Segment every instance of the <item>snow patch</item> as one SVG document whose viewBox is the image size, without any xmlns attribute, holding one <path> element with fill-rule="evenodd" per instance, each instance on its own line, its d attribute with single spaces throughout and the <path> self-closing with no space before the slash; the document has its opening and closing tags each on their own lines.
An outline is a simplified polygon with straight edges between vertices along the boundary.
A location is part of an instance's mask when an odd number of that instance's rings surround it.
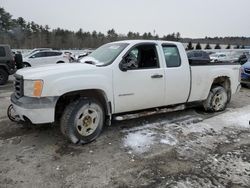
<svg viewBox="0 0 250 188">
<path fill-rule="evenodd" d="M 194 143 L 189 142 L 186 149 L 182 147 L 185 151 L 190 149 L 189 145 L 196 144 L 201 144 L 205 147 L 209 149 L 213 146 L 213 136 L 211 136 L 211 141 L 208 135 L 220 133 L 224 128 L 229 128 L 233 127 L 240 128 L 250 128 L 249 122 L 250 120 L 250 105 L 242 108 L 234 109 L 228 111 L 224 113 L 202 121 L 202 118 L 193 116 L 188 116 L 180 117 L 170 120 L 161 121 L 153 123 L 148 123 L 144 125 L 128 129 L 121 131 L 125 134 L 125 138 L 123 140 L 123 144 L 126 148 L 130 148 L 132 152 L 141 154 L 147 152 L 155 147 L 163 147 L 163 145 L 173 146 L 177 145 L 179 141 L 176 136 L 176 134 L 183 134 L 183 136 L 187 136 L 191 133 L 197 133 L 207 135 L 206 137 L 200 137 L 199 139 L 195 139 Z"/>
<path fill-rule="evenodd" d="M 166 133 L 165 136 L 165 138 L 161 139 L 160 142 L 161 144 L 165 144 L 173 146 L 177 144 L 178 142 L 178 140 L 176 139 L 177 138 L 172 135 L 168 133 Z"/>
<path fill-rule="evenodd" d="M 146 130 L 141 130 L 131 133 L 130 133 L 125 137 L 124 142 L 124 146 L 127 147 L 131 148 L 134 152 L 139 153 L 143 153 L 149 150 L 151 146 L 152 145 L 153 145 L 155 141 L 155 136 L 154 138 L 155 133 L 152 131 L 148 129 L 144 129 Z"/>
</svg>

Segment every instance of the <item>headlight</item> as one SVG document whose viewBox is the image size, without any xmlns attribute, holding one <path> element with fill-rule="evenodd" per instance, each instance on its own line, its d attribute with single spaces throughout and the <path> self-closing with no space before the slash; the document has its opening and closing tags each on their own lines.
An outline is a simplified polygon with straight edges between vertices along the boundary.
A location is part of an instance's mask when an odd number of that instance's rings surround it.
<svg viewBox="0 0 250 188">
<path fill-rule="evenodd" d="M 24 80 L 24 94 L 25 96 L 34 97 L 40 97 L 42 93 L 43 85 L 43 81 L 41 80 Z"/>
</svg>

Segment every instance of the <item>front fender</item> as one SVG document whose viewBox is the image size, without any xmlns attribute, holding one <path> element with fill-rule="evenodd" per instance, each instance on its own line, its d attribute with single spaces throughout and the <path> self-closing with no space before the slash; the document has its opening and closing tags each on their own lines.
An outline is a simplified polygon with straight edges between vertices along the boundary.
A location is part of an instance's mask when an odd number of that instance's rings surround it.
<svg viewBox="0 0 250 188">
<path fill-rule="evenodd" d="M 42 96 L 61 96 L 67 93 L 82 90 L 96 89 L 101 90 L 106 94 L 107 98 L 109 101 L 113 101 L 112 86 L 112 74 L 108 75 L 96 74 L 91 74 L 86 75 L 73 75 L 64 77 L 60 77 L 50 80 L 52 79 L 45 79 L 44 82 L 44 87 L 42 92 Z"/>
</svg>

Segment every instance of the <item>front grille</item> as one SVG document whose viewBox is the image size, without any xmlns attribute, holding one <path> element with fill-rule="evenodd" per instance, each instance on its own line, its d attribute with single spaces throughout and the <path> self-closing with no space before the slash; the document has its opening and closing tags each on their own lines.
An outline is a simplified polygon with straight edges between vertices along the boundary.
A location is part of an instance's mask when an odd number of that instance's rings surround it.
<svg viewBox="0 0 250 188">
<path fill-rule="evenodd" d="M 250 69 L 245 68 L 245 72 L 248 74 L 250 74 Z"/>
<path fill-rule="evenodd" d="M 16 98 L 20 98 L 24 95 L 23 90 L 23 77 L 19 75 L 15 75 L 15 80 L 14 84 L 15 94 Z"/>
</svg>

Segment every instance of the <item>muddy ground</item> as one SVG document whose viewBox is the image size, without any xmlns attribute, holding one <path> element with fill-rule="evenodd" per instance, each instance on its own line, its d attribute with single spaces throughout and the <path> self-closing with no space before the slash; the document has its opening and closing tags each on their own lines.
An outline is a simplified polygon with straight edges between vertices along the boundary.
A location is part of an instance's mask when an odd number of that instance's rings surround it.
<svg viewBox="0 0 250 188">
<path fill-rule="evenodd" d="M 7 119 L 6 110 L 9 104 L 9 97 L 12 90 L 11 81 L 8 85 L 0 87 L 0 187 L 122 187 L 236 187 L 250 187 L 250 135 L 249 122 L 245 121 L 250 111 L 250 89 L 243 88 L 240 93 L 233 97 L 228 109 L 224 113 L 208 114 L 198 109 L 192 109 L 171 113 L 151 116 L 128 121 L 114 122 L 112 126 L 106 128 L 100 137 L 95 141 L 86 145 L 74 145 L 67 143 L 60 133 L 59 128 L 51 125 L 38 126 L 30 129 L 23 128 Z"/>
</svg>

